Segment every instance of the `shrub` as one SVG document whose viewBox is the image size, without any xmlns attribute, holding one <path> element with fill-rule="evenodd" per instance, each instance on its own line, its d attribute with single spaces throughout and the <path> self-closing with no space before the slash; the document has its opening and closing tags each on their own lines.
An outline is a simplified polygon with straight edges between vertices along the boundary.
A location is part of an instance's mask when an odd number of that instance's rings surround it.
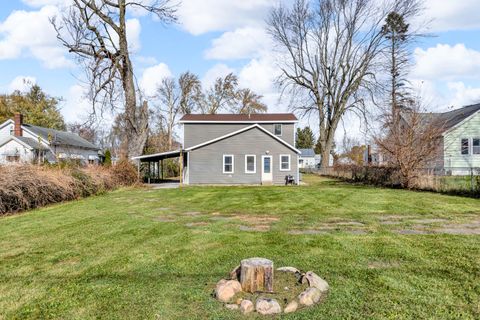
<svg viewBox="0 0 480 320">
<path fill-rule="evenodd" d="M 106 168 L 98 166 L 76 167 L 72 165 L 44 166 L 24 165 L 0 166 L 0 215 L 8 214 L 44 206 L 50 204 L 87 197 L 91 195 L 99 194 L 118 187 L 131 185 L 137 182 L 137 174 L 134 166 L 127 162 L 122 162 L 111 168 Z"/>
<path fill-rule="evenodd" d="M 132 163 L 127 160 L 121 160 L 112 167 L 111 171 L 116 184 L 122 186 L 129 186 L 138 183 L 138 174 L 137 169 Z"/>
</svg>

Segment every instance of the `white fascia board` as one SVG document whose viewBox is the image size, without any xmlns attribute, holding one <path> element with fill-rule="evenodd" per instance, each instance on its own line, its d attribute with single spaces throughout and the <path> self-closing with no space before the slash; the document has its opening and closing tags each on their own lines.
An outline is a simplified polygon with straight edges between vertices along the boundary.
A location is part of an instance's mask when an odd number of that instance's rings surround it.
<svg viewBox="0 0 480 320">
<path fill-rule="evenodd" d="M 1 124 L 0 125 L 0 129 L 4 128 L 6 125 L 10 124 L 14 124 L 14 121 L 11 119 L 9 119 L 7 120 Z"/>
<path fill-rule="evenodd" d="M 286 146 L 294 151 L 298 154 L 300 154 L 300 151 L 280 138 L 276 136 L 275 135 L 256 123 L 252 125 L 238 130 L 225 135 L 219 137 L 205 142 L 185 149 L 185 151 L 191 151 L 202 147 L 219 141 L 230 137 L 249 130 L 253 128 L 257 128 L 264 132 L 273 138 Z"/>
<path fill-rule="evenodd" d="M 254 124 L 263 123 L 298 123 L 298 120 L 291 120 L 267 121 L 210 121 L 192 120 L 180 120 L 179 123 L 183 124 L 188 123 L 186 124 L 195 123 L 203 124 L 206 123 L 250 123 Z"/>
</svg>

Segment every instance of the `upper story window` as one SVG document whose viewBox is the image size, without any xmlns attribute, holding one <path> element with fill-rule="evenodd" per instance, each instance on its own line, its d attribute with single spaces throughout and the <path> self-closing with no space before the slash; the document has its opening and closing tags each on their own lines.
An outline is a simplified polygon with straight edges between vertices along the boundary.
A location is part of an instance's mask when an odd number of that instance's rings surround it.
<svg viewBox="0 0 480 320">
<path fill-rule="evenodd" d="M 282 124 L 275 124 L 274 127 L 274 134 L 278 136 L 281 136 L 282 134 Z"/>
<path fill-rule="evenodd" d="M 461 139 L 461 154 L 464 155 L 469 155 L 469 139 L 463 138 L 465 139 Z"/>
<path fill-rule="evenodd" d="M 290 171 L 290 155 L 280 155 L 280 171 Z"/>
<path fill-rule="evenodd" d="M 474 138 L 472 142 L 472 147 L 473 151 L 472 153 L 477 155 L 480 154 L 480 138 Z"/>
<path fill-rule="evenodd" d="M 230 173 L 228 174 L 234 173 L 234 156 L 232 155 L 223 155 L 223 173 Z"/>
</svg>

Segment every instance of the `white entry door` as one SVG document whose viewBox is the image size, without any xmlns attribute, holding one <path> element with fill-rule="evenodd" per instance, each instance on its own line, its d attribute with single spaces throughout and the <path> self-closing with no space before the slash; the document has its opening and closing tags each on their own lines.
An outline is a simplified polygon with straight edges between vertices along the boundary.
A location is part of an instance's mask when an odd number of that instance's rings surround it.
<svg viewBox="0 0 480 320">
<path fill-rule="evenodd" d="M 272 165 L 272 156 L 262 156 L 262 184 L 271 184 L 273 180 Z"/>
</svg>

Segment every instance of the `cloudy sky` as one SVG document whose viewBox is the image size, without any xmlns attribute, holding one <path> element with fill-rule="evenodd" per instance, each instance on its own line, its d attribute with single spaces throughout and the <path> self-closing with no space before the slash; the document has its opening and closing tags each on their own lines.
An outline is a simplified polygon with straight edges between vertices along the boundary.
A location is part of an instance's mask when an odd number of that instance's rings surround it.
<svg viewBox="0 0 480 320">
<path fill-rule="evenodd" d="M 178 12 L 179 24 L 174 26 L 165 26 L 149 16 L 135 13 L 129 17 L 128 26 L 130 46 L 134 53 L 133 58 L 139 83 L 147 94 L 152 93 L 156 84 L 164 77 L 177 75 L 188 70 L 198 74 L 207 86 L 217 77 L 234 71 L 239 77 L 241 85 L 249 87 L 262 94 L 271 111 L 286 111 L 284 104 L 278 104 L 278 94 L 273 82 L 277 70 L 269 52 L 269 39 L 264 30 L 264 21 L 269 9 L 279 0 L 183 0 Z M 73 121 L 84 113 L 87 107 L 82 101 L 83 89 L 77 79 L 79 71 L 65 49 L 60 46 L 48 19 L 59 13 L 61 4 L 69 0 L 0 0 L 0 93 L 25 88 L 25 80 L 37 83 L 52 95 L 64 98 L 62 111 L 67 121 Z M 434 33 L 436 37 L 430 37 L 419 43 L 414 53 L 415 65 L 410 78 L 429 100 L 431 110 L 442 110 L 480 101 L 480 11 L 478 0 L 425 0 L 426 20 L 432 19 L 430 32 Z"/>
</svg>

